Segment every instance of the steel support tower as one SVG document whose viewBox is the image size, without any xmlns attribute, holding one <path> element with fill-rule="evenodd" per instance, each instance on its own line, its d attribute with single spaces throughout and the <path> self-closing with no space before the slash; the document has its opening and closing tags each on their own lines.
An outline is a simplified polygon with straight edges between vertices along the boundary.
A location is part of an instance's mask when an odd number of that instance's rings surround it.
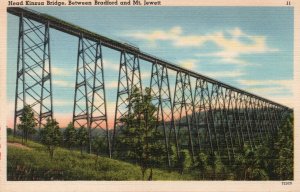
<svg viewBox="0 0 300 192">
<path fill-rule="evenodd" d="M 45 123 L 46 118 L 53 118 L 52 91 L 50 49 L 50 45 L 49 22 L 42 23 L 38 23 L 21 15 L 19 19 L 19 30 L 18 43 L 17 64 L 16 85 L 15 94 L 15 104 L 14 127 L 14 133 L 15 135 L 18 123 L 18 118 L 23 114 L 23 110 L 26 105 L 30 106 L 33 110 L 39 129 Z"/>
</svg>

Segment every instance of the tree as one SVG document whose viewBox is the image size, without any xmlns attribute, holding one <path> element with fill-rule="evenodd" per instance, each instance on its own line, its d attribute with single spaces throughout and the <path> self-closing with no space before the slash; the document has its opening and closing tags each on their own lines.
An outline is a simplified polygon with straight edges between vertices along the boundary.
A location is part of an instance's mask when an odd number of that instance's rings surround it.
<svg viewBox="0 0 300 192">
<path fill-rule="evenodd" d="M 268 163 L 268 159 L 266 154 L 267 152 L 265 147 L 259 146 L 258 145 L 256 149 L 251 149 L 248 145 L 244 145 L 240 153 L 236 155 L 235 161 L 235 165 L 236 175 L 239 180 L 267 180 L 269 179 L 268 174 L 266 171 Z"/>
<path fill-rule="evenodd" d="M 217 179 L 223 179 L 225 178 L 226 172 L 225 166 L 222 161 L 220 155 L 216 152 L 212 153 L 208 156 L 208 165 L 211 167 L 212 171 L 212 179 L 216 180 Z"/>
<path fill-rule="evenodd" d="M 192 161 L 188 150 L 184 149 L 186 150 L 181 150 L 180 153 L 179 158 L 176 164 L 177 164 L 177 166 L 178 170 L 181 175 L 188 169 L 191 167 L 192 163 Z"/>
<path fill-rule="evenodd" d="M 7 135 L 12 135 L 13 133 L 13 129 L 9 128 L 7 128 Z"/>
<path fill-rule="evenodd" d="M 145 94 L 141 93 L 138 88 L 133 88 L 133 92 L 129 98 L 129 101 L 131 109 L 130 113 L 126 115 L 120 120 L 124 126 L 122 126 L 119 134 L 117 148 L 119 156 L 133 162 L 137 163 L 141 168 L 142 178 L 144 179 L 146 171 L 151 168 L 151 171 L 149 179 L 153 176 L 151 175 L 153 166 L 154 166 L 164 158 L 165 149 L 158 140 L 161 136 L 161 134 L 157 128 L 157 122 L 156 113 L 157 109 L 152 103 L 151 89 L 147 88 L 145 90 Z"/>
<path fill-rule="evenodd" d="M 32 109 L 29 105 L 25 105 L 23 109 L 22 114 L 19 118 L 20 120 L 20 124 L 17 125 L 17 128 L 22 131 L 22 143 L 23 143 L 24 138 L 26 143 L 27 141 L 29 136 L 35 133 L 36 132 L 34 128 L 37 125 L 36 120 L 34 116 L 34 113 Z"/>
<path fill-rule="evenodd" d="M 40 132 L 41 142 L 46 146 L 48 151 L 51 158 L 52 159 L 54 155 L 54 151 L 57 146 L 61 143 L 62 139 L 62 135 L 59 129 L 59 127 L 58 122 L 54 119 L 52 119 L 48 118 L 46 124 L 42 130 Z"/>
<path fill-rule="evenodd" d="M 67 127 L 64 131 L 64 142 L 65 146 L 71 150 L 72 146 L 75 146 L 76 144 L 76 130 L 71 122 L 70 122 Z"/>
<path fill-rule="evenodd" d="M 83 150 L 85 146 L 86 147 L 89 141 L 88 132 L 86 128 L 82 126 L 77 130 L 76 134 L 76 138 L 78 146 L 80 147 L 81 155 L 83 154 Z"/>
<path fill-rule="evenodd" d="M 94 152 L 96 153 L 97 157 L 100 155 L 101 151 L 105 151 L 107 149 L 107 145 L 105 141 L 104 137 L 102 137 L 98 135 L 96 136 L 95 136 L 92 142 L 92 147 Z"/>
<path fill-rule="evenodd" d="M 198 154 L 196 158 L 195 168 L 199 170 L 199 175 L 202 180 L 204 180 L 208 169 L 208 156 L 204 153 L 202 152 Z"/>
<path fill-rule="evenodd" d="M 293 115 L 290 115 L 282 126 L 279 127 L 278 133 L 276 138 L 275 147 L 276 155 L 275 162 L 276 166 L 274 171 L 277 177 L 277 179 L 284 180 L 293 180 L 293 155 L 294 157 L 293 150 L 293 122 L 294 120 Z"/>
</svg>

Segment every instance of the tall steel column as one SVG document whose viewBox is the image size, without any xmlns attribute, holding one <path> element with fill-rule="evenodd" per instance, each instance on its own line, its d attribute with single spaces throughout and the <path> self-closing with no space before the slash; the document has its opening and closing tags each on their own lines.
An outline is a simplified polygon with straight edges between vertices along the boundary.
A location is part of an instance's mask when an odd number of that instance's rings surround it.
<svg viewBox="0 0 300 192">
<path fill-rule="evenodd" d="M 239 129 L 239 121 L 237 115 L 237 109 L 236 96 L 236 92 L 231 90 L 230 90 L 228 94 L 229 94 L 229 100 L 228 107 L 229 111 L 228 113 L 229 117 L 228 118 L 230 122 L 230 125 L 232 132 L 233 137 L 232 137 L 234 148 L 239 149 L 237 148 L 241 147 L 242 143 L 241 135 Z"/>
<path fill-rule="evenodd" d="M 253 141 L 255 138 L 255 136 L 253 132 L 253 127 L 251 115 L 250 116 L 251 110 L 251 106 L 252 106 L 250 102 L 250 97 L 246 95 L 243 95 L 244 111 L 245 118 L 247 131 L 250 144 L 253 149 L 256 146 L 254 141 Z"/>
<path fill-rule="evenodd" d="M 196 112 L 195 118 L 197 119 L 197 123 L 199 128 L 200 144 L 199 148 L 201 147 L 200 151 L 201 150 L 206 150 L 206 148 L 209 148 L 209 152 L 214 153 L 216 140 L 214 140 L 213 135 L 213 127 L 214 127 L 213 123 L 211 105 L 210 95 L 210 91 L 208 87 L 208 82 L 202 79 L 197 79 L 195 85 L 194 102 L 195 114 Z"/>
<path fill-rule="evenodd" d="M 219 95 L 218 90 L 218 85 L 216 84 L 208 84 L 209 92 L 210 90 L 209 99 L 209 105 L 211 113 L 211 122 L 213 129 L 213 137 L 216 143 L 215 151 L 217 151 L 219 155 L 220 154 L 221 136 L 219 133 L 220 125 L 219 117 L 218 106 L 218 99 Z"/>
<path fill-rule="evenodd" d="M 171 167 L 171 161 L 170 156 L 171 146 L 173 143 L 176 148 L 176 154 L 178 158 L 178 144 L 176 128 L 173 124 L 174 117 L 173 116 L 173 108 L 171 98 L 170 87 L 169 83 L 168 70 L 164 65 L 160 65 L 155 61 L 152 65 L 151 79 L 150 84 L 151 94 L 153 98 L 152 101 L 155 106 L 156 106 L 157 110 L 156 114 L 157 118 L 157 128 L 162 128 L 163 133 L 164 137 L 164 142 L 167 158 L 167 165 Z"/>
<path fill-rule="evenodd" d="M 238 135 L 234 135 L 235 131 L 235 127 L 234 125 L 235 121 L 234 116 L 234 106 L 232 105 L 233 103 L 232 93 L 233 91 L 229 89 L 226 89 L 224 95 L 223 94 L 224 104 L 223 109 L 224 109 L 227 127 L 229 132 L 229 136 L 231 149 L 233 158 L 234 158 L 236 146 L 237 146 L 237 142 L 235 142 L 235 137 L 239 138 L 238 137 Z"/>
<path fill-rule="evenodd" d="M 91 154 L 92 149 L 93 129 L 100 129 L 104 130 L 106 135 L 107 149 L 107 154 L 111 156 L 110 140 L 107 121 L 107 114 L 105 93 L 104 76 L 102 51 L 101 42 L 95 42 L 88 40 L 81 36 L 79 39 L 78 46 L 77 65 L 76 76 L 75 93 L 74 97 L 73 120 L 73 125 L 76 127 L 84 127 L 88 129 L 89 137 L 89 150 Z"/>
<path fill-rule="evenodd" d="M 129 125 L 124 125 L 121 121 L 121 119 L 131 113 L 131 103 L 129 99 L 132 92 L 133 88 L 137 88 L 142 94 L 142 87 L 140 69 L 139 60 L 139 56 L 130 54 L 125 51 L 122 51 L 120 55 L 120 64 L 119 69 L 118 86 L 115 113 L 114 128 L 113 133 L 112 146 L 112 150 L 115 150 L 116 138 L 118 134 L 118 133 L 124 126 L 128 126 Z"/>
<path fill-rule="evenodd" d="M 22 115 L 24 106 L 28 105 L 33 109 L 35 118 L 38 123 L 39 129 L 45 123 L 45 119 L 49 118 L 53 118 L 52 91 L 50 51 L 50 46 L 49 23 L 38 23 L 29 19 L 25 18 L 21 14 L 19 21 L 18 53 L 17 54 L 17 70 L 16 81 L 15 102 L 14 127 L 14 133 L 15 135 L 18 122 L 18 117 Z"/>
<path fill-rule="evenodd" d="M 250 98 L 251 115 L 252 124 L 255 138 L 254 139 L 257 144 L 261 144 L 264 140 L 262 132 L 262 128 L 260 122 L 259 123 L 258 111 L 259 109 L 257 107 L 257 100 L 253 98 Z"/>
<path fill-rule="evenodd" d="M 97 46 L 96 47 L 96 54 L 95 52 L 91 52 L 91 53 L 94 57 L 90 58 L 95 60 L 95 64 L 93 69 L 92 67 L 94 66 L 88 67 L 88 70 L 91 76 L 91 79 L 93 79 L 93 85 L 91 90 L 92 96 L 90 110 L 90 121 L 89 121 L 91 129 L 95 129 L 99 128 L 105 131 L 106 133 L 107 153 L 111 158 L 111 149 L 110 136 L 108 128 L 107 110 L 107 106 L 105 90 L 104 76 L 103 59 L 101 42 L 97 42 L 96 45 L 94 43 L 93 47 Z"/>
<path fill-rule="evenodd" d="M 234 149 L 233 145 L 231 129 L 230 128 L 228 116 L 228 106 L 230 98 L 229 90 L 225 88 L 223 88 L 219 86 L 218 91 L 219 89 L 219 110 L 221 118 L 221 122 L 223 137 L 226 147 L 227 152 L 227 156 L 229 163 L 232 161 L 234 153 Z"/>
<path fill-rule="evenodd" d="M 187 74 L 181 72 L 177 72 L 176 79 L 173 104 L 174 121 L 174 125 L 179 128 L 177 128 L 177 132 L 179 147 L 180 149 L 185 148 L 183 147 L 188 148 L 191 154 L 192 160 L 193 162 L 195 155 L 194 151 L 193 132 L 192 128 L 194 109 L 194 104 L 191 85 L 190 76 Z M 188 143 L 186 143 L 186 139 L 188 139 Z"/>
</svg>

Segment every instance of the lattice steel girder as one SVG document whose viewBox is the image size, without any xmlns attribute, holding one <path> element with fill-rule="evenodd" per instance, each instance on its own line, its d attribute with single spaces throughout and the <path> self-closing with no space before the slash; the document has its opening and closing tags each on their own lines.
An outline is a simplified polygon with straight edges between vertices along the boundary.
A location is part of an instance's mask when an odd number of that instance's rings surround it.
<svg viewBox="0 0 300 192">
<path fill-rule="evenodd" d="M 210 131 L 213 142 L 213 152 L 215 151 L 219 152 L 220 151 L 219 146 L 219 140 L 216 134 L 216 130 L 214 120 L 214 108 L 212 98 L 213 93 L 213 89 L 212 88 L 213 84 L 206 82 L 206 89 L 208 105 L 208 116 L 209 124 L 211 128 L 211 130 Z"/>
<path fill-rule="evenodd" d="M 280 126 L 281 122 L 280 110 L 280 107 L 276 106 L 274 106 L 274 110 L 276 121 L 277 127 L 277 131 Z"/>
<path fill-rule="evenodd" d="M 88 94 L 92 93 L 92 98 L 90 103 L 89 101 L 90 113 L 90 128 L 93 129 L 99 128 L 106 131 L 107 153 L 111 158 L 111 150 L 110 137 L 108 127 L 107 110 L 107 106 L 105 90 L 104 75 L 103 61 L 102 48 L 101 42 L 97 42 L 96 45 L 96 53 L 90 49 L 91 54 L 93 54 L 94 58 L 91 58 L 95 60 L 94 69 L 89 68 L 88 66 L 88 70 L 91 76 L 91 78 L 86 80 L 88 80 L 93 79 L 93 83 L 92 87 L 90 86 L 88 87 L 91 89 L 89 93 Z M 91 85 L 90 84 L 88 81 L 88 85 Z M 90 102 L 90 98 L 89 96 L 89 100 Z"/>
<path fill-rule="evenodd" d="M 245 117 L 247 125 L 247 131 L 249 135 L 250 142 L 252 147 L 255 147 L 256 145 L 255 141 L 252 141 L 256 139 L 256 135 L 254 135 L 253 130 L 253 124 L 252 120 L 253 121 L 252 117 L 250 113 L 251 113 L 252 104 L 251 99 L 252 98 L 246 95 L 243 95 L 244 108 L 245 114 L 246 117 Z"/>
<path fill-rule="evenodd" d="M 162 127 L 164 138 L 164 142 L 167 158 L 167 165 L 171 167 L 171 163 L 170 154 L 171 146 L 174 142 L 176 149 L 176 153 L 177 157 L 179 156 L 177 136 L 176 129 L 173 125 L 174 120 L 173 115 L 173 108 L 171 98 L 169 82 L 168 71 L 166 67 L 162 65 L 158 65 L 156 62 L 152 64 L 151 78 L 150 85 L 152 100 L 153 103 L 157 109 L 156 115 L 157 119 L 157 125 L 156 129 L 162 130 L 158 127 Z"/>
<path fill-rule="evenodd" d="M 193 123 L 194 105 L 192 92 L 191 83 L 189 75 L 181 72 L 177 72 L 176 77 L 174 96 L 173 104 L 173 108 L 174 118 L 179 118 L 176 120 L 174 119 L 175 122 L 174 125 L 177 129 L 178 143 L 180 150 L 183 146 L 184 145 L 188 145 L 189 150 L 191 154 L 192 160 L 193 162 L 195 157 L 194 150 L 193 137 L 191 124 Z M 184 133 L 188 135 L 189 144 L 185 144 L 183 139 L 181 139 L 185 136 Z M 185 129 L 182 130 L 183 133 L 180 132 L 182 127 L 187 127 L 187 134 Z M 184 123 L 183 119 L 184 117 L 185 121 Z"/>
<path fill-rule="evenodd" d="M 79 37 L 78 46 L 77 62 L 76 77 L 75 92 L 74 97 L 73 118 L 73 125 L 76 127 L 84 127 L 88 128 L 90 124 L 89 111 L 88 91 L 86 73 L 88 63 L 87 63 L 85 59 L 86 57 L 86 45 L 84 42 L 85 41 L 83 36 Z"/>
<path fill-rule="evenodd" d="M 227 140 L 226 135 L 226 126 L 224 120 L 223 107 L 224 103 L 223 96 L 223 92 L 222 88 L 218 85 L 217 84 L 213 84 L 212 86 L 211 93 L 212 106 L 213 110 L 214 128 L 215 134 L 218 139 L 219 153 L 220 155 L 224 155 L 222 154 L 224 150 L 224 148 L 227 152 L 227 156 L 230 161 L 230 154 Z"/>
<path fill-rule="evenodd" d="M 120 56 L 120 63 L 119 70 L 118 85 L 116 105 L 115 112 L 114 128 L 113 133 L 112 150 L 114 150 L 115 140 L 119 131 L 125 126 L 129 126 L 128 125 L 124 125 L 120 120 L 124 117 L 125 117 L 131 113 L 131 104 L 129 100 L 131 94 L 134 88 L 137 88 L 142 94 L 142 87 L 140 70 L 139 59 L 139 55 L 134 55 L 130 54 L 125 51 L 121 51 Z"/>
<path fill-rule="evenodd" d="M 103 64 L 102 55 L 102 48 L 100 42 L 95 42 L 88 40 L 82 36 L 79 39 L 78 46 L 77 65 L 76 76 L 75 93 L 74 98 L 73 121 L 73 125 L 76 127 L 85 127 L 88 129 L 89 137 L 89 147 L 90 153 L 92 149 L 91 142 L 92 144 L 93 135 L 92 133 L 94 129 L 101 129 L 106 132 L 107 152 L 108 155 L 111 156 L 111 151 L 108 127 L 107 122 L 107 114 L 105 93 L 104 76 Z"/>
<path fill-rule="evenodd" d="M 277 127 L 276 123 L 276 119 L 273 113 L 272 104 L 267 103 L 267 108 L 269 116 L 269 118 L 271 121 L 270 120 L 271 129 L 274 135 L 274 132 L 275 134 L 277 128 L 276 125 Z"/>
<path fill-rule="evenodd" d="M 269 131 L 272 136 L 274 132 L 273 127 L 271 120 L 271 115 L 269 109 L 268 103 L 264 102 L 263 101 L 264 110 L 266 118 L 267 126 Z"/>
<path fill-rule="evenodd" d="M 244 137 L 245 141 L 249 143 L 250 147 L 253 148 L 252 136 L 251 134 L 249 122 L 247 116 L 247 101 L 245 99 L 245 95 L 243 94 L 239 94 L 240 104 L 240 110 L 239 112 L 241 116 L 242 120 L 242 130 L 246 132 L 245 133 L 246 137 Z"/>
<path fill-rule="evenodd" d="M 258 101 L 259 111 L 258 111 L 260 119 L 259 122 L 261 126 L 265 136 L 265 138 L 269 138 L 270 134 L 269 136 L 269 132 L 266 122 L 265 113 L 264 111 L 263 102 L 259 100 Z"/>
<path fill-rule="evenodd" d="M 224 99 L 226 101 L 224 105 L 224 107 L 226 114 L 226 119 L 229 132 L 230 140 L 230 142 L 232 150 L 233 158 L 235 154 L 235 147 L 236 145 L 234 139 L 234 130 L 236 127 L 234 126 L 235 124 L 234 110 L 233 101 L 234 100 L 232 90 L 228 89 L 226 89 Z M 238 137 L 238 135 L 235 136 Z"/>
<path fill-rule="evenodd" d="M 236 121 L 236 129 L 238 136 L 239 134 L 240 140 L 240 147 L 243 147 L 244 143 L 245 145 L 246 138 L 245 134 L 243 130 L 243 129 L 245 125 L 243 121 L 243 113 L 241 111 L 242 107 L 241 98 L 240 99 L 241 95 L 238 92 L 234 92 L 235 107 L 234 114 Z"/>
<path fill-rule="evenodd" d="M 274 131 L 277 132 L 279 128 L 279 122 L 278 117 L 276 112 L 277 112 L 276 106 L 275 106 L 271 104 L 270 106 L 270 110 L 273 121 Z"/>
<path fill-rule="evenodd" d="M 243 146 L 242 145 L 243 140 L 241 140 L 241 136 L 242 136 L 239 129 L 239 119 L 237 115 L 238 106 L 237 105 L 237 101 L 236 96 L 237 98 L 237 93 L 231 90 L 229 91 L 229 95 L 230 101 L 229 99 L 229 104 L 228 108 L 230 109 L 229 113 L 231 118 L 230 117 L 232 124 L 231 122 L 232 129 L 233 141 L 234 147 L 238 146 L 239 147 Z"/>
<path fill-rule="evenodd" d="M 219 107 L 222 117 L 221 119 L 223 127 L 224 137 L 226 144 L 227 151 L 228 155 L 228 159 L 230 163 L 231 161 L 234 157 L 235 152 L 234 147 L 232 136 L 232 132 L 229 120 L 229 114 L 231 98 L 230 90 L 225 88 L 219 87 L 220 100 Z"/>
<path fill-rule="evenodd" d="M 14 127 L 14 134 L 16 133 L 16 129 L 18 122 L 18 117 L 22 115 L 25 105 L 29 105 L 33 110 L 35 118 L 38 123 L 39 128 L 45 123 L 46 118 L 53 118 L 52 91 L 51 60 L 50 62 L 50 46 L 49 23 L 38 23 L 25 18 L 21 15 L 19 22 L 19 32 L 18 43 L 17 64 L 16 86 L 15 97 L 15 104 Z"/>
<path fill-rule="evenodd" d="M 255 132 L 259 132 L 259 141 L 260 145 L 264 140 L 264 137 L 262 133 L 263 128 L 262 127 L 261 121 L 259 116 L 260 112 L 259 109 L 260 111 L 258 100 L 254 98 L 251 98 L 252 107 L 253 113 L 253 120 Z"/>
<path fill-rule="evenodd" d="M 199 149 L 200 151 L 205 149 L 208 142 L 208 147 L 210 148 L 210 152 L 213 153 L 214 151 L 212 135 L 211 130 L 211 124 L 209 119 L 210 107 L 209 102 L 210 97 L 209 94 L 208 86 L 206 81 L 202 79 L 196 79 L 195 89 L 194 98 L 194 102 L 195 116 L 196 122 L 199 127 L 199 131 L 200 133 L 203 128 L 202 134 L 199 133 L 199 137 L 200 137 L 198 142 L 199 144 Z M 203 126 L 204 128 L 201 127 Z"/>
<path fill-rule="evenodd" d="M 261 105 L 261 110 L 263 118 L 263 123 L 264 121 L 263 125 L 265 128 L 266 132 L 268 136 L 268 138 L 272 137 L 271 128 L 269 121 L 270 121 L 267 110 L 266 109 L 266 103 L 264 101 L 260 101 Z"/>
</svg>

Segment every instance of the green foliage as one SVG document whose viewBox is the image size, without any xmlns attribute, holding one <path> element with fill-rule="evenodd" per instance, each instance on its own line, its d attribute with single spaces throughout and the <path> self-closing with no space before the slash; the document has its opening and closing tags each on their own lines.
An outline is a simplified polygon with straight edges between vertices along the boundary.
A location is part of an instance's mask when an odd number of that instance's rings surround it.
<svg viewBox="0 0 300 192">
<path fill-rule="evenodd" d="M 7 135 L 13 135 L 13 129 L 9 128 L 7 128 Z"/>
<path fill-rule="evenodd" d="M 88 132 L 86 128 L 85 127 L 81 127 L 77 130 L 76 135 L 76 137 L 77 143 L 80 148 L 81 154 L 83 154 L 83 150 L 87 145 L 89 141 Z"/>
<path fill-rule="evenodd" d="M 157 120 L 155 115 L 157 110 L 151 102 L 152 101 L 151 90 L 148 88 L 145 89 L 145 93 L 144 95 L 140 92 L 138 88 L 134 88 L 132 93 L 129 99 L 131 104 L 131 113 L 130 113 L 121 119 L 121 123 L 124 125 L 121 130 L 118 136 L 117 149 L 119 157 L 123 158 L 136 163 L 140 165 L 143 179 L 147 170 L 147 169 L 151 168 L 156 165 L 161 163 L 164 158 L 165 149 L 161 143 L 162 134 L 156 129 L 156 124 Z"/>
<path fill-rule="evenodd" d="M 208 163 L 207 170 L 209 177 L 213 180 L 221 180 L 225 179 L 226 172 L 226 168 L 221 159 L 220 155 L 216 152 L 212 154 L 209 154 L 208 157 Z"/>
<path fill-rule="evenodd" d="M 22 139 L 25 139 L 25 142 L 27 142 L 29 136 L 35 133 L 36 132 L 35 127 L 37 125 L 36 120 L 34 116 L 34 113 L 32 109 L 29 105 L 25 105 L 23 109 L 22 114 L 19 118 L 20 120 L 20 124 L 17 125 L 17 127 L 22 133 Z"/>
<path fill-rule="evenodd" d="M 164 164 L 166 159 L 162 133 L 156 130 L 155 108 L 151 103 L 151 98 L 149 88 L 144 95 L 140 94 L 136 89 L 132 96 L 133 102 L 131 114 L 123 118 L 124 129 L 119 133 L 118 148 L 118 154 L 124 155 L 125 159 L 135 163 L 135 165 L 98 156 L 101 152 L 106 150 L 107 144 L 104 137 L 96 137 L 92 143 L 95 155 L 82 154 L 82 150 L 88 144 L 88 133 L 86 129 L 82 127 L 76 131 L 76 141 L 81 149 L 81 153 L 75 150 L 71 153 L 68 151 L 57 147 L 60 142 L 60 134 L 58 125 L 56 121 L 47 120 L 47 124 L 41 132 L 43 145 L 46 145 L 52 159 L 49 159 L 44 147 L 36 143 L 29 140 L 25 143 L 29 148 L 18 148 L 14 146 L 8 146 L 8 178 L 11 180 L 78 180 L 135 180 L 144 179 L 145 175 L 150 175 L 147 179 L 160 180 L 177 180 L 181 179 L 190 180 L 223 180 L 227 179 L 232 180 L 293 180 L 293 116 L 288 117 L 287 121 L 280 126 L 274 136 L 267 139 L 259 145 L 252 148 L 245 144 L 242 149 L 235 148 L 234 161 L 229 164 L 225 158 L 220 156 L 216 153 L 213 154 L 203 151 L 196 156 L 193 164 L 188 150 L 184 150 L 180 151 L 180 157 L 178 161 L 175 146 L 171 144 L 171 160 L 175 168 L 177 168 L 176 172 L 166 172 L 157 168 Z M 9 143 L 21 143 L 23 139 L 16 137 L 8 136 Z M 52 155 L 55 147 L 57 148 L 55 157 Z M 67 134 L 71 135 L 75 134 L 71 131 Z M 75 128 L 68 127 L 69 130 L 73 130 Z M 64 135 L 66 139 L 67 132 L 65 131 Z M 64 146 L 68 146 L 66 140 Z M 51 146 L 53 147 L 51 155 Z M 142 170 L 142 178 L 140 173 Z"/>
<path fill-rule="evenodd" d="M 208 161 L 208 156 L 204 153 L 202 152 L 198 154 L 196 158 L 196 162 L 194 166 L 198 171 L 199 169 L 199 175 L 200 179 L 204 180 L 209 168 Z"/>
<path fill-rule="evenodd" d="M 265 169 L 266 169 L 266 165 L 268 164 L 267 160 L 268 160 L 266 156 L 265 157 L 265 152 L 266 148 L 259 146 L 255 149 L 251 149 L 248 145 L 245 145 L 240 153 L 236 155 L 235 161 L 235 165 L 236 175 L 239 180 L 268 180 L 269 178 L 267 173 Z"/>
<path fill-rule="evenodd" d="M 182 174 L 187 171 L 188 171 L 192 164 L 192 161 L 188 150 L 181 150 L 180 152 L 179 159 L 177 163 L 177 169 L 178 169 L 180 174 Z"/>
<path fill-rule="evenodd" d="M 9 181 L 22 180 L 28 181 L 37 180 L 107 180 L 111 181 L 118 180 L 141 180 L 140 171 L 140 167 L 132 164 L 103 157 L 97 157 L 94 155 L 87 154 L 81 155 L 79 151 L 71 151 L 58 147 L 52 160 L 50 159 L 48 154 L 44 150 L 44 146 L 29 140 L 26 144 L 30 149 L 25 149 L 14 146 L 8 146 L 7 167 L 7 176 Z M 153 180 L 195 180 L 191 175 L 181 175 L 175 172 L 169 172 L 157 169 L 153 169 Z M 9 142 L 16 142 L 21 143 L 21 139 L 18 138 L 8 137 Z M 145 173 L 149 175 L 149 171 Z"/>
<path fill-rule="evenodd" d="M 276 162 L 277 166 L 274 166 L 274 169 L 275 175 L 279 176 L 277 178 L 281 180 L 292 180 L 293 178 L 293 155 L 294 157 L 293 150 L 293 123 L 294 119 L 292 115 L 291 115 L 285 123 L 279 129 L 276 142 L 275 141 L 274 146 L 276 153 Z"/>
<path fill-rule="evenodd" d="M 107 153 L 107 144 L 105 138 L 98 135 L 94 137 L 92 141 L 92 148 L 94 153 L 98 156 L 102 153 L 105 152 Z"/>
<path fill-rule="evenodd" d="M 71 122 L 70 122 L 67 127 L 64 131 L 63 136 L 64 134 L 64 145 L 68 148 L 70 149 L 76 145 L 76 130 Z"/>
<path fill-rule="evenodd" d="M 60 131 L 59 129 L 58 122 L 55 120 L 48 118 L 45 127 L 40 131 L 41 143 L 45 145 L 48 151 L 51 158 L 52 159 L 54 155 L 54 151 L 57 146 L 59 146 L 62 140 L 62 136 Z"/>
</svg>

